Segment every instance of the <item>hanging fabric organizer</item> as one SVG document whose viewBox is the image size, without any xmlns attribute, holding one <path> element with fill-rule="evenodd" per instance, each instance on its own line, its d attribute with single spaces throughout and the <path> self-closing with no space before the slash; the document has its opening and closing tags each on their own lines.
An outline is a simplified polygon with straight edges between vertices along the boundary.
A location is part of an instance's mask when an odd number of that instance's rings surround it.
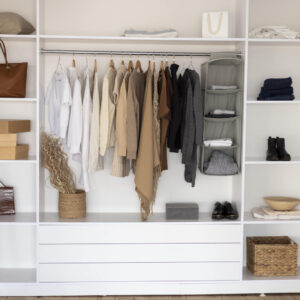
<svg viewBox="0 0 300 300">
<path fill-rule="evenodd" d="M 200 166 L 200 170 L 205 174 L 207 169 L 208 161 L 214 151 L 219 151 L 232 158 L 236 163 L 239 171 L 241 164 L 241 156 L 242 126 L 243 100 L 243 60 L 234 55 L 231 57 L 224 53 L 212 55 L 211 59 L 202 65 L 201 70 L 201 81 L 204 97 L 204 127 L 203 140 L 231 139 L 233 144 L 227 147 L 213 146 L 202 146 Z M 209 114 L 216 109 L 234 112 L 234 116 L 214 118 Z M 227 175 L 223 173 L 218 175 Z"/>
</svg>

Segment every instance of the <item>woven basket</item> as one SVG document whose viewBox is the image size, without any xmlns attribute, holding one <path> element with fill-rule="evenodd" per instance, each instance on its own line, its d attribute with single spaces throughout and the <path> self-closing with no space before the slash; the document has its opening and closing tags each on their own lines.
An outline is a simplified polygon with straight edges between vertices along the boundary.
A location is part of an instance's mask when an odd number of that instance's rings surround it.
<svg viewBox="0 0 300 300">
<path fill-rule="evenodd" d="M 78 190 L 77 189 L 76 194 L 65 194 L 59 193 L 59 216 L 62 218 L 72 219 L 75 218 L 84 218 L 86 215 L 86 193 L 82 190 Z"/>
<path fill-rule="evenodd" d="M 293 276 L 297 275 L 298 269 L 297 257 L 298 255 L 298 245 L 294 242 L 287 236 L 270 236 L 268 237 L 247 237 L 247 267 L 254 275 L 259 276 Z"/>
</svg>

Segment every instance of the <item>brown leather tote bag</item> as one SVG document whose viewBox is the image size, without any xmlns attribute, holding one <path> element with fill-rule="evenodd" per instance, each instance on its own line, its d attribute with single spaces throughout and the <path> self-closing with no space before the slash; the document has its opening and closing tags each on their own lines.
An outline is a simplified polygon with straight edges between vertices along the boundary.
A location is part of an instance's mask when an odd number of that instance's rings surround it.
<svg viewBox="0 0 300 300">
<path fill-rule="evenodd" d="M 4 43 L 2 39 L 0 39 L 0 47 L 4 57 L 5 64 L 0 64 L 0 97 L 9 98 L 24 98 L 26 95 L 26 87 L 27 71 L 27 67 L 28 63 L 8 63 L 7 56 L 6 48 Z"/>
<path fill-rule="evenodd" d="M 0 184 L 3 186 L 0 186 L 0 215 L 15 214 L 14 192 L 14 191 L 13 187 L 9 187 L 5 186 L 0 180 Z"/>
</svg>

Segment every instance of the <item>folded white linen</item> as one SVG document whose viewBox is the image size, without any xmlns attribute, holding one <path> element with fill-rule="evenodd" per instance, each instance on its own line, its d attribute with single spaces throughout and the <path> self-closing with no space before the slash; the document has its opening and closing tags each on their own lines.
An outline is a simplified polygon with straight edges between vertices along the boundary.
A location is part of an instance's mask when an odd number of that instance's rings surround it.
<svg viewBox="0 0 300 300">
<path fill-rule="evenodd" d="M 204 141 L 204 145 L 207 147 L 228 147 L 232 146 L 233 142 L 231 138 L 225 138 L 223 139 L 207 140 Z"/>
<path fill-rule="evenodd" d="M 237 86 L 235 85 L 212 85 L 211 88 L 213 90 L 228 90 L 237 89 Z"/>
<path fill-rule="evenodd" d="M 298 32 L 290 29 L 286 26 L 284 25 L 264 25 L 266 26 L 261 26 L 256 28 L 249 32 L 249 37 L 252 38 L 258 38 L 277 39 L 296 39 L 300 37 Z"/>
<path fill-rule="evenodd" d="M 268 220 L 280 219 L 283 220 L 296 219 L 300 219 L 300 210 L 286 211 L 276 211 L 272 209 L 269 207 L 256 207 L 251 210 L 253 217 Z"/>
<path fill-rule="evenodd" d="M 213 110 L 209 113 L 214 115 L 225 114 L 231 114 L 229 115 L 235 114 L 235 111 L 233 110 L 225 110 L 219 109 L 215 109 Z"/>
<path fill-rule="evenodd" d="M 178 36 L 178 35 L 177 31 L 173 29 L 168 29 L 170 30 L 152 31 L 134 30 L 125 30 L 124 32 L 124 36 L 127 37 L 141 37 L 160 38 L 174 38 Z"/>
</svg>

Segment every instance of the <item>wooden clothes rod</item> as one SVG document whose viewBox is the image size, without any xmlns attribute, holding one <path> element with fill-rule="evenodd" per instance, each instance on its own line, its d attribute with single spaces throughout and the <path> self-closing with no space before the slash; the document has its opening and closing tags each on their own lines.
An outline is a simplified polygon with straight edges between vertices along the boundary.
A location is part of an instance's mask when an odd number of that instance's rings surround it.
<svg viewBox="0 0 300 300">
<path fill-rule="evenodd" d="M 151 51 L 113 51 L 91 50 L 69 50 L 47 49 L 41 49 L 40 52 L 42 54 L 72 54 L 77 55 L 81 54 L 92 55 L 101 55 L 122 56 L 129 56 L 133 55 L 140 56 L 178 56 L 188 56 L 186 57 L 195 56 L 210 56 L 212 52 L 175 52 Z M 241 52 L 231 52 L 233 53 L 240 57 L 242 56 Z"/>
</svg>

